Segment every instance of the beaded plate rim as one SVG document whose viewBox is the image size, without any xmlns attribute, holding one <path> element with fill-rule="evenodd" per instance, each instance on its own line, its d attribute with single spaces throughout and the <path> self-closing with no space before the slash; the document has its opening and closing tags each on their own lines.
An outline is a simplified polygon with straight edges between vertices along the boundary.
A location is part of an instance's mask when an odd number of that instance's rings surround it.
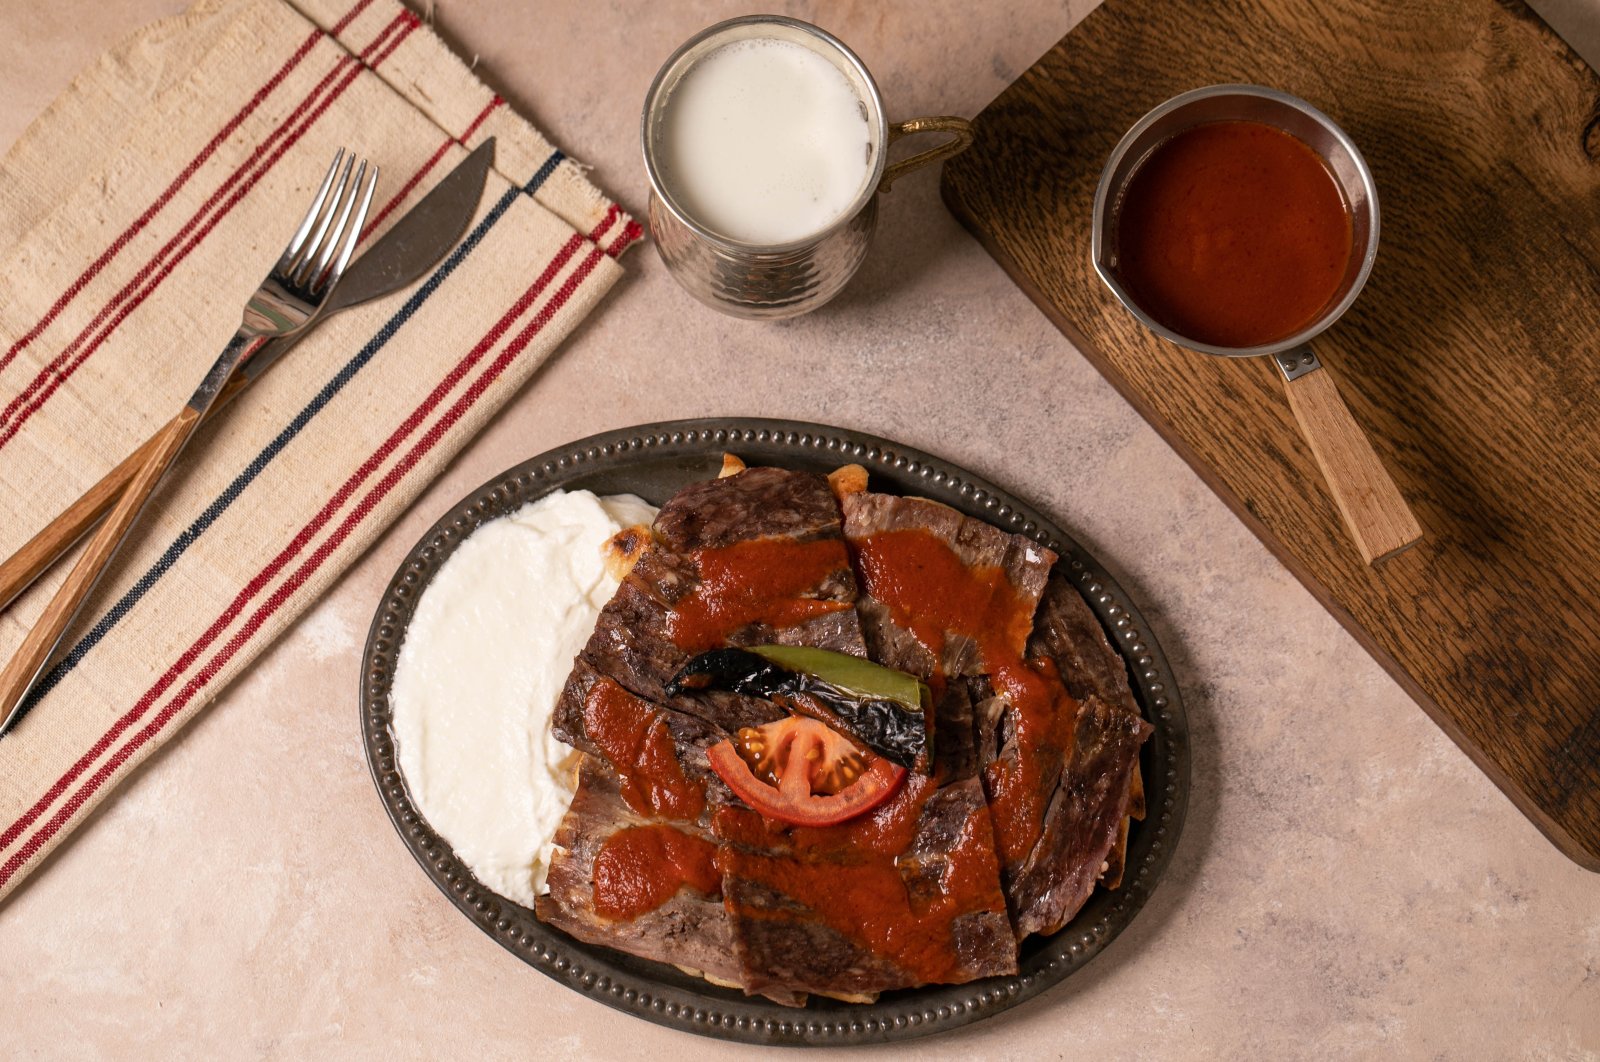
<svg viewBox="0 0 1600 1062">
<path fill-rule="evenodd" d="M 870 434 L 805 422 L 749 418 L 709 418 L 656 423 L 605 432 L 553 449 L 511 467 L 470 492 L 423 535 L 404 558 L 380 599 L 363 652 L 359 697 L 363 745 L 370 774 L 396 832 L 427 875 L 463 914 L 509 951 L 547 976 L 608 1006 L 671 1028 L 716 1038 L 761 1044 L 826 1046 L 900 1040 L 942 1032 L 984 1019 L 1032 998 L 1083 967 L 1126 927 L 1145 904 L 1172 857 L 1187 808 L 1190 768 L 1187 725 L 1178 688 L 1152 632 L 1133 603 L 1099 563 L 1040 511 L 994 485 L 942 459 Z M 394 661 L 416 602 L 437 568 L 476 527 L 587 476 L 660 460 L 713 461 L 726 449 L 753 463 L 783 463 L 785 456 L 812 464 L 862 463 L 880 488 L 893 485 L 948 504 L 1054 549 L 1126 662 L 1139 708 L 1156 729 L 1142 758 L 1148 799 L 1147 818 L 1131 830 L 1124 883 L 1115 893 L 1098 888 L 1073 921 L 1052 937 L 1026 942 L 1017 975 L 888 993 L 871 1005 L 817 1000 L 797 1010 L 720 988 L 665 967 L 575 940 L 479 883 L 414 808 L 395 760 L 388 697 Z"/>
</svg>

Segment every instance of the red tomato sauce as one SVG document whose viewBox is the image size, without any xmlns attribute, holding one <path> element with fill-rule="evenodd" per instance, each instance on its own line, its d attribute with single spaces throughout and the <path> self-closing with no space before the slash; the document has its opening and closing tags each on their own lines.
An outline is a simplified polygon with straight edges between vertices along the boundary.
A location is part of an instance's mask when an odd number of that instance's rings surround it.
<svg viewBox="0 0 1600 1062">
<path fill-rule="evenodd" d="M 864 591 L 887 606 L 894 621 L 911 632 L 937 660 L 950 634 L 971 638 L 977 645 L 983 670 L 989 674 L 997 692 L 1008 700 L 1016 727 L 1018 757 L 997 759 L 984 770 L 995 834 L 1003 860 L 1009 864 L 1024 858 L 1040 837 L 1047 802 L 1064 757 L 1070 752 L 1078 709 L 1049 660 L 1025 658 L 1034 612 L 998 567 L 969 567 L 941 538 L 919 528 L 876 533 L 853 543 Z"/>
<path fill-rule="evenodd" d="M 1225 120 L 1182 131 L 1155 149 L 1127 184 L 1117 221 L 1117 274 L 1138 305 L 1159 322 L 1185 338 L 1216 346 L 1250 347 L 1290 337 L 1316 319 L 1341 286 L 1352 252 L 1351 218 L 1337 183 L 1320 155 L 1299 139 L 1263 123 Z"/>
<path fill-rule="evenodd" d="M 712 842 L 685 833 L 669 825 L 654 824 L 622 829 L 605 839 L 593 863 L 593 893 L 596 912 L 613 920 L 632 920 L 660 907 L 686 886 L 709 897 L 720 894 L 721 875 L 715 864 L 717 846 Z"/>
<path fill-rule="evenodd" d="M 632 695 L 615 682 L 603 677 L 596 680 L 585 699 L 583 717 L 585 734 L 599 747 L 620 778 L 621 794 L 629 807 L 640 814 L 689 821 L 697 819 L 705 805 L 704 786 L 686 777 L 662 713 Z"/>
<path fill-rule="evenodd" d="M 1039 659 L 1003 664 L 991 676 L 997 692 L 1005 696 L 1012 706 L 1018 749 L 1017 759 L 999 758 L 985 768 L 984 776 L 1002 859 L 1010 866 L 1025 858 L 1042 835 L 1044 818 L 1055 779 L 1072 750 L 1079 707 L 1062 685 L 1051 660 Z"/>
<path fill-rule="evenodd" d="M 974 912 L 1004 913 L 990 821 L 982 807 L 968 816 L 935 881 L 921 882 L 910 851 L 926 804 L 936 791 L 935 781 L 913 772 L 893 799 L 860 818 L 832 827 L 790 827 L 765 819 L 753 811 L 730 805 L 716 811 L 713 830 L 723 843 L 717 854 L 717 865 L 726 873 L 763 884 L 805 905 L 822 923 L 925 982 L 946 981 L 963 976 L 955 939 L 956 920 Z"/>
<path fill-rule="evenodd" d="M 848 602 L 820 600 L 810 596 L 829 575 L 849 568 L 848 552 L 841 538 L 801 542 L 786 538 L 745 540 L 723 548 L 702 550 L 694 554 L 701 582 L 668 613 L 667 633 L 679 647 L 693 653 L 721 646 L 731 635 L 757 622 L 778 629 L 797 625 L 818 616 L 851 608 Z"/>
</svg>

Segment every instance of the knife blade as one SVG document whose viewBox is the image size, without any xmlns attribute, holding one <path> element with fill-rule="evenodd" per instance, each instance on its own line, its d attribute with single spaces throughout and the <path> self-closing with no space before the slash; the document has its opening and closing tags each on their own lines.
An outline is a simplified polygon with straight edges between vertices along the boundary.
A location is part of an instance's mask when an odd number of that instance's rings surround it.
<svg viewBox="0 0 1600 1062">
<path fill-rule="evenodd" d="M 490 137 L 477 147 L 375 243 L 352 264 L 329 297 L 321 315 L 323 320 L 344 310 L 394 292 L 411 284 L 436 264 L 462 238 L 475 213 L 495 157 L 495 137 Z M 310 330 L 265 343 L 240 366 L 237 374 L 250 383 L 307 335 Z"/>
<path fill-rule="evenodd" d="M 322 312 L 322 318 L 402 289 L 420 278 L 454 247 L 467 230 L 477 210 L 495 155 L 495 139 L 490 137 L 477 147 L 349 267 Z M 0 565 L 0 610 L 5 607 L 76 542 L 113 506 L 162 434 L 160 430 Z M 208 419 L 299 342 L 307 332 L 266 342 L 245 359 L 211 407 Z"/>
</svg>

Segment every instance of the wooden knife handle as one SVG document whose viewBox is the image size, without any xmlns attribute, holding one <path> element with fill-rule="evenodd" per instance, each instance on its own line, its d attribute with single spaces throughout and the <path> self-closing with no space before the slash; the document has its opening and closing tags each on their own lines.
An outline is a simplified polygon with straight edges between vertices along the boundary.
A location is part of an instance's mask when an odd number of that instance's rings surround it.
<svg viewBox="0 0 1600 1062">
<path fill-rule="evenodd" d="M 164 432 L 172 428 L 178 417 L 154 434 L 19 549 L 17 553 L 0 564 L 0 611 L 6 607 L 41 574 L 75 544 L 116 501 L 127 485 L 159 445 Z M 247 385 L 249 377 L 239 372 L 225 386 L 210 410 L 215 412 Z"/>
<path fill-rule="evenodd" d="M 1417 543 L 1423 532 L 1402 494 L 1381 463 L 1368 438 L 1345 404 L 1330 369 L 1323 367 L 1286 382 L 1290 406 L 1326 480 L 1340 512 L 1365 561 L 1372 565 Z"/>
<path fill-rule="evenodd" d="M 167 429 L 163 428 L 132 453 L 31 539 L 13 556 L 0 564 L 0 609 L 6 607 L 44 571 L 77 542 L 116 501 L 137 472 L 148 461 Z"/>
<path fill-rule="evenodd" d="M 187 407 L 150 440 L 143 460 L 135 466 L 130 479 L 117 502 L 27 637 L 0 675 L 0 720 L 7 718 L 49 658 L 64 631 L 95 584 L 162 477 L 201 420 L 198 412 Z"/>
</svg>

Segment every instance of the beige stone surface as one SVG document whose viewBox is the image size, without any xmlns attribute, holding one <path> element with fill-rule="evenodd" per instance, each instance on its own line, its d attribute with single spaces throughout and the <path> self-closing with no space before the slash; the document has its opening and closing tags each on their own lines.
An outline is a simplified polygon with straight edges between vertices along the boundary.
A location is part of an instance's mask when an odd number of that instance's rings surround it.
<svg viewBox="0 0 1600 1062">
<path fill-rule="evenodd" d="M 460 917 L 419 871 L 387 823 L 363 765 L 356 715 L 357 652 L 382 586 L 411 542 L 463 492 L 521 458 L 594 431 L 672 417 L 724 414 L 800 417 L 878 432 L 949 457 L 1039 503 L 1105 561 L 1144 608 L 1180 679 L 1194 737 L 1193 805 L 1172 869 L 1135 925 L 1070 982 L 999 1018 L 916 1046 L 927 1059 L 1085 1057 L 1600 1058 L 1600 880 L 1559 855 L 1287 573 L 1006 279 L 940 206 L 931 173 L 905 180 L 884 204 L 880 239 L 857 281 L 837 303 L 795 323 L 755 325 L 714 316 L 677 291 L 648 246 L 628 256 L 629 277 L 603 309 L 338 588 L 135 778 L 0 911 L 0 1058 L 735 1058 L 748 1052 L 627 1018 L 542 978 Z M 642 213 L 646 187 L 637 155 L 638 104 L 659 61 L 694 29 L 744 9 L 727 4 L 438 0 L 437 23 L 495 84 L 632 209 Z M 782 3 L 851 41 L 878 75 L 893 114 L 974 113 L 1093 6 L 1088 0 L 938 3 Z M 94 53 L 143 22 L 178 9 L 177 0 L 0 4 L 0 142 L 8 143 Z M 1561 6 L 1594 24 L 1600 12 L 1570 0 Z"/>
</svg>

